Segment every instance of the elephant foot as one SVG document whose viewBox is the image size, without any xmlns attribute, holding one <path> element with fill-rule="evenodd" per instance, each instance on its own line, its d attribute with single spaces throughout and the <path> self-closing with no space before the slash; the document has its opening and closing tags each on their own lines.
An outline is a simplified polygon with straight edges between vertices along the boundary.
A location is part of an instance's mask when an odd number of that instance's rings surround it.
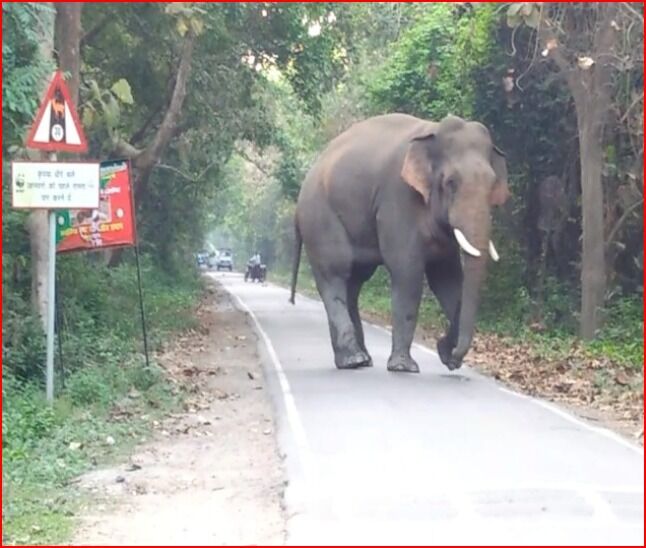
<svg viewBox="0 0 646 548">
<path fill-rule="evenodd" d="M 391 356 L 388 361 L 387 367 L 387 371 L 398 372 L 419 373 L 419 367 L 417 363 L 409 356 L 404 356 L 398 355 L 396 356 Z"/>
<path fill-rule="evenodd" d="M 452 359 L 452 352 L 454 345 L 451 344 L 448 337 L 444 336 L 438 340 L 437 345 L 437 351 L 439 356 L 442 363 L 451 369 L 449 365 Z"/>
<path fill-rule="evenodd" d="M 444 363 L 450 371 L 456 370 L 460 368 L 462 364 L 463 356 L 454 356 L 452 355 L 448 361 L 448 363 Z"/>
<path fill-rule="evenodd" d="M 335 358 L 335 364 L 338 369 L 353 369 L 372 366 L 372 359 L 365 351 L 357 351 L 356 352 L 346 353 L 340 353 Z"/>
</svg>

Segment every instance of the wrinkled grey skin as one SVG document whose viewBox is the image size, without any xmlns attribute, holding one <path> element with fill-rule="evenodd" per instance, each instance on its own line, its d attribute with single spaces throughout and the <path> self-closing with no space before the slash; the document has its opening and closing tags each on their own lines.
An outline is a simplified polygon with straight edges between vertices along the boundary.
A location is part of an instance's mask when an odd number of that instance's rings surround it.
<svg viewBox="0 0 646 548">
<path fill-rule="evenodd" d="M 293 304 L 302 243 L 304 243 L 318 289 L 327 313 L 336 366 L 341 369 L 373 365 L 365 345 L 357 303 L 360 289 L 381 263 L 386 266 L 391 278 L 393 338 L 388 370 L 418 372 L 418 366 L 410 354 L 425 277 L 450 322 L 449 331 L 437 342 L 441 361 L 451 369 L 459 368 L 471 344 L 481 288 L 485 277 L 491 224 L 491 206 L 502 204 L 508 197 L 506 164 L 503 155 L 492 143 L 488 130 L 481 124 L 450 116 L 437 123 L 402 114 L 391 114 L 372 118 L 356 124 L 329 143 L 310 170 L 301 188 L 296 211 L 296 243 L 291 300 Z M 459 228 L 482 256 L 474 257 L 462 252 L 455 239 L 453 228 Z"/>
</svg>

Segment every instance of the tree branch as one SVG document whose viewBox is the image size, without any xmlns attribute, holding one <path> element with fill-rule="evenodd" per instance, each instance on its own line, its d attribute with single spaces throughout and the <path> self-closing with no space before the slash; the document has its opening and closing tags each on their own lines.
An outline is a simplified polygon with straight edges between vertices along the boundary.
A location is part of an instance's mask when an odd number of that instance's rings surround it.
<svg viewBox="0 0 646 548">
<path fill-rule="evenodd" d="M 137 202 L 145 193 L 152 170 L 161 157 L 171 140 L 175 136 L 179 119 L 186 94 L 187 83 L 191 69 L 193 48 L 196 36 L 190 29 L 185 36 L 180 57 L 175 84 L 169 106 L 164 115 L 162 122 L 150 144 L 142 151 L 134 156 L 134 166 L 137 170 L 137 175 L 134 182 L 134 193 Z M 130 145 L 131 152 L 138 150 Z"/>
<path fill-rule="evenodd" d="M 195 36 L 193 32 L 189 30 L 183 44 L 175 85 L 169 106 L 165 114 L 161 124 L 153 140 L 150 144 L 139 157 L 137 161 L 137 167 L 144 171 L 150 171 L 171 139 L 178 121 L 186 94 L 186 87 L 191 67 L 193 48 L 195 40 Z"/>
<path fill-rule="evenodd" d="M 160 104 L 157 108 L 155 108 L 148 118 L 144 122 L 142 126 L 139 129 L 135 131 L 130 140 L 132 143 L 136 143 L 142 139 L 156 118 L 160 113 L 164 104 Z"/>
<path fill-rule="evenodd" d="M 627 119 L 630 112 L 640 101 L 643 101 L 644 97 L 644 93 L 642 90 L 641 95 L 637 96 L 626 110 L 619 121 L 619 123 L 624 123 Z"/>
<path fill-rule="evenodd" d="M 623 2 L 622 1 L 621 6 L 629 11 L 638 18 L 641 23 L 642 26 L 644 22 L 643 14 L 638 12 L 629 2 Z"/>
<path fill-rule="evenodd" d="M 553 32 L 552 28 L 554 25 L 549 19 L 545 18 L 545 20 L 541 20 L 538 30 L 539 39 L 543 48 L 547 49 L 548 43 L 553 40 L 556 42 L 557 46 L 548 50 L 548 57 L 554 61 L 559 69 L 566 74 L 573 70 L 572 64 L 565 58 L 559 45 L 557 35 Z"/>
<path fill-rule="evenodd" d="M 91 41 L 101 32 L 105 29 L 110 21 L 114 16 L 113 14 L 105 14 L 94 27 L 85 33 L 83 35 L 80 40 L 80 46 L 83 47 L 87 45 Z"/>
<path fill-rule="evenodd" d="M 186 173 L 179 169 L 173 166 L 167 164 L 163 164 L 159 163 L 155 164 L 154 169 L 160 169 L 170 171 L 174 173 L 191 182 L 199 182 L 207 173 L 212 167 L 218 163 L 218 160 L 217 160 L 210 163 L 196 176 L 191 175 Z"/>
<path fill-rule="evenodd" d="M 235 152 L 239 155 L 246 161 L 250 163 L 256 167 L 260 172 L 269 177 L 272 175 L 266 171 L 267 170 L 260 165 L 259 165 L 257 161 L 252 158 L 245 152 L 241 149 L 236 149 Z"/>
<path fill-rule="evenodd" d="M 611 230 L 606 240 L 606 249 L 608 249 L 614 241 L 620 229 L 625 223 L 633 212 L 644 203 L 643 197 L 635 202 L 625 210 L 621 216 L 617 221 Z"/>
<path fill-rule="evenodd" d="M 195 182 L 196 180 L 194 177 L 188 174 L 173 166 L 165 164 L 158 163 L 154 165 L 153 169 L 160 169 L 170 171 L 177 174 L 188 181 Z"/>
<path fill-rule="evenodd" d="M 119 138 L 113 142 L 113 152 L 117 155 L 125 157 L 131 160 L 134 160 L 142 154 L 144 151 L 135 147 L 131 144 L 123 139 Z"/>
</svg>

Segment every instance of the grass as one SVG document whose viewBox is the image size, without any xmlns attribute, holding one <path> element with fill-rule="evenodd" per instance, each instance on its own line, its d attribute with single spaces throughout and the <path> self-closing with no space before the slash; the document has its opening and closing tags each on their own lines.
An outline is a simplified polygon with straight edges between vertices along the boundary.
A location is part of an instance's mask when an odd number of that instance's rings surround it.
<svg viewBox="0 0 646 548">
<path fill-rule="evenodd" d="M 147 436 L 151 419 L 176 406 L 178 399 L 161 376 L 144 391 L 134 392 L 142 368 L 140 364 L 132 363 L 118 369 L 114 366 L 93 369 L 91 384 L 87 374 L 75 374 L 69 380 L 69 386 L 51 407 L 46 403 L 40 389 L 32 384 L 20 385 L 5 381 L 3 388 L 3 534 L 5 544 L 41 544 L 66 542 L 73 531 L 74 519 L 85 497 L 74 486 L 73 479 L 83 472 L 113 461 Z M 109 398 L 90 401 L 88 397 L 98 390 L 109 393 Z M 113 385 L 114 377 L 120 377 L 119 386 Z"/>
<path fill-rule="evenodd" d="M 3 545 L 66 543 L 73 534 L 75 518 L 87 497 L 75 485 L 75 478 L 86 471 L 116 460 L 149 436 L 153 419 L 179 406 L 182 395 L 173 388 L 154 360 L 148 368 L 141 353 L 141 338 L 134 270 L 128 265 L 110 270 L 74 260 L 62 267 L 63 287 L 68 287 L 65 297 L 64 357 L 67 374 L 64 387 L 58 374 L 57 397 L 53 405 L 45 403 L 42 382 L 42 348 L 38 323 L 25 327 L 25 313 L 20 302 L 4 301 L 3 308 L 3 356 Z M 201 290 L 195 276 L 173 283 L 148 263 L 144 271 L 145 297 L 151 345 L 158 350 L 172 334 L 194 326 L 193 310 Z"/>
</svg>

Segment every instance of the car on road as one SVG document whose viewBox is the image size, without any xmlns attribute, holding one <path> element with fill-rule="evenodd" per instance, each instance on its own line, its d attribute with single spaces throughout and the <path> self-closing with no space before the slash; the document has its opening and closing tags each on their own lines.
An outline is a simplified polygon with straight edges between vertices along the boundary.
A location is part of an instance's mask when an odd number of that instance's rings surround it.
<svg viewBox="0 0 646 548">
<path fill-rule="evenodd" d="M 228 270 L 230 273 L 233 269 L 233 259 L 231 251 L 226 250 L 219 252 L 216 262 L 216 271 L 224 270 Z"/>
</svg>

